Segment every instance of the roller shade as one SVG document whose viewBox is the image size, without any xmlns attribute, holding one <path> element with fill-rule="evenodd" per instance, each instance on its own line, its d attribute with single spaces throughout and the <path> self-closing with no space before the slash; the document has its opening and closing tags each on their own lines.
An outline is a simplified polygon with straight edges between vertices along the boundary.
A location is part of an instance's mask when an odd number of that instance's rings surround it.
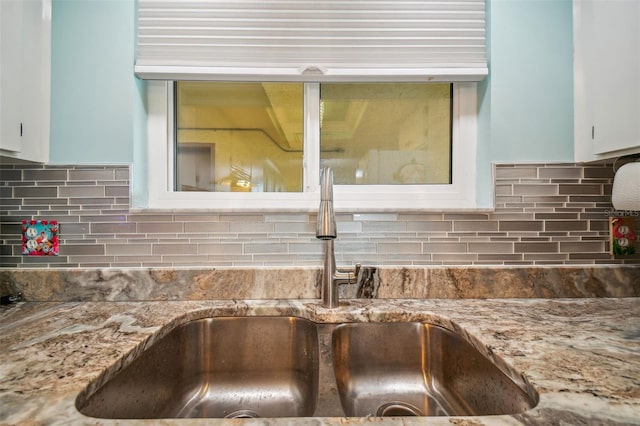
<svg viewBox="0 0 640 426">
<path fill-rule="evenodd" d="M 138 0 L 138 33 L 135 72 L 140 78 L 171 80 L 322 81 L 479 81 L 487 74 L 485 43 L 485 0 L 325 0 Z"/>
</svg>

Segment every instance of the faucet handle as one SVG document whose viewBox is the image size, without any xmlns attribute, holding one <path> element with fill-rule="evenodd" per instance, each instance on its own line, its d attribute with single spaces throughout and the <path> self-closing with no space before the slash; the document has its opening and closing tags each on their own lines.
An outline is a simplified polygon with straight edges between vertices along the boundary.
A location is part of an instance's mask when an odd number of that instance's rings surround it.
<svg viewBox="0 0 640 426">
<path fill-rule="evenodd" d="M 349 284 L 357 284 L 359 281 L 359 275 L 361 267 L 361 263 L 355 263 L 353 271 L 349 271 Z M 353 278 L 352 279 L 351 274 L 353 274 Z"/>
</svg>

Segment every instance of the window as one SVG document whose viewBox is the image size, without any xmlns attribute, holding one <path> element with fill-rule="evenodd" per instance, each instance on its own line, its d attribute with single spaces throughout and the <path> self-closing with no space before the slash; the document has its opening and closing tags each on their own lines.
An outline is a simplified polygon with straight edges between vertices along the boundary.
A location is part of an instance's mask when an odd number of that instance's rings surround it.
<svg viewBox="0 0 640 426">
<path fill-rule="evenodd" d="M 336 209 L 365 210 L 463 209 L 475 207 L 475 184 L 472 178 L 475 168 L 476 108 L 474 83 L 349 83 L 221 82 L 182 81 L 174 83 L 149 82 L 149 138 L 150 142 L 149 183 L 149 208 L 184 207 L 223 210 L 315 210 L 316 206 L 320 167 L 329 166 L 334 170 Z"/>
<path fill-rule="evenodd" d="M 451 184 L 451 129 L 452 83 L 408 83 L 386 84 L 362 83 L 327 83 L 320 85 L 320 151 L 321 165 L 332 167 L 336 184 L 358 185 L 445 184 Z"/>
<path fill-rule="evenodd" d="M 197 2 L 138 0 L 138 26 L 135 73 L 148 81 L 149 208 L 197 208 L 223 210 L 316 210 L 321 166 L 330 165 L 335 171 L 335 208 L 356 211 L 469 209 L 475 207 L 476 83 L 488 74 L 485 46 L 485 0 L 345 1 L 319 2 L 315 0 L 273 1 L 202 0 Z"/>
<path fill-rule="evenodd" d="M 180 81 L 175 84 L 175 103 L 176 107 L 175 132 L 176 152 L 175 191 L 248 192 L 303 192 L 303 83 L 209 82 Z"/>
<path fill-rule="evenodd" d="M 175 83 L 175 137 L 176 141 L 175 191 L 246 192 L 303 192 L 303 104 L 303 83 L 184 82 Z M 333 167 L 336 183 L 356 185 L 404 184 L 451 184 L 451 84 L 443 83 L 363 84 L 355 83 L 341 84 L 327 83 L 320 85 L 320 117 L 309 117 L 320 122 L 320 165 Z"/>
</svg>

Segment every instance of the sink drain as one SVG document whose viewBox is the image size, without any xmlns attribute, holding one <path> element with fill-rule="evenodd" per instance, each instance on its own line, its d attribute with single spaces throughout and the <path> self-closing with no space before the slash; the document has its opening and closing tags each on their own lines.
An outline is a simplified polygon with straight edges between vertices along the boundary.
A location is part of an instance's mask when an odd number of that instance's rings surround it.
<svg viewBox="0 0 640 426">
<path fill-rule="evenodd" d="M 256 412 L 249 410 L 239 410 L 232 412 L 225 416 L 224 418 L 234 419 L 237 418 L 258 418 L 259 416 Z"/>
<path fill-rule="evenodd" d="M 424 414 L 416 407 L 410 404 L 401 402 L 390 402 L 382 405 L 377 409 L 376 416 L 388 417 L 395 416 L 423 416 Z"/>
</svg>

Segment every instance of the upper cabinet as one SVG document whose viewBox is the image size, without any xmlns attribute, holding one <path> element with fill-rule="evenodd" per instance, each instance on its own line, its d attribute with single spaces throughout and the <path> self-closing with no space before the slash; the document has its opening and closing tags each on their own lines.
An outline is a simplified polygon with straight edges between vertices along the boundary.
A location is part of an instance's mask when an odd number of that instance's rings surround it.
<svg viewBox="0 0 640 426">
<path fill-rule="evenodd" d="M 640 152 L 640 24 L 640 1 L 634 0 L 573 0 L 574 26 L 574 128 L 576 161 L 589 161 L 616 157 L 627 154 Z"/>
<path fill-rule="evenodd" d="M 51 46 L 51 0 L 0 0 L 0 155 L 17 159 L 41 162 L 47 162 L 49 158 Z"/>
</svg>

